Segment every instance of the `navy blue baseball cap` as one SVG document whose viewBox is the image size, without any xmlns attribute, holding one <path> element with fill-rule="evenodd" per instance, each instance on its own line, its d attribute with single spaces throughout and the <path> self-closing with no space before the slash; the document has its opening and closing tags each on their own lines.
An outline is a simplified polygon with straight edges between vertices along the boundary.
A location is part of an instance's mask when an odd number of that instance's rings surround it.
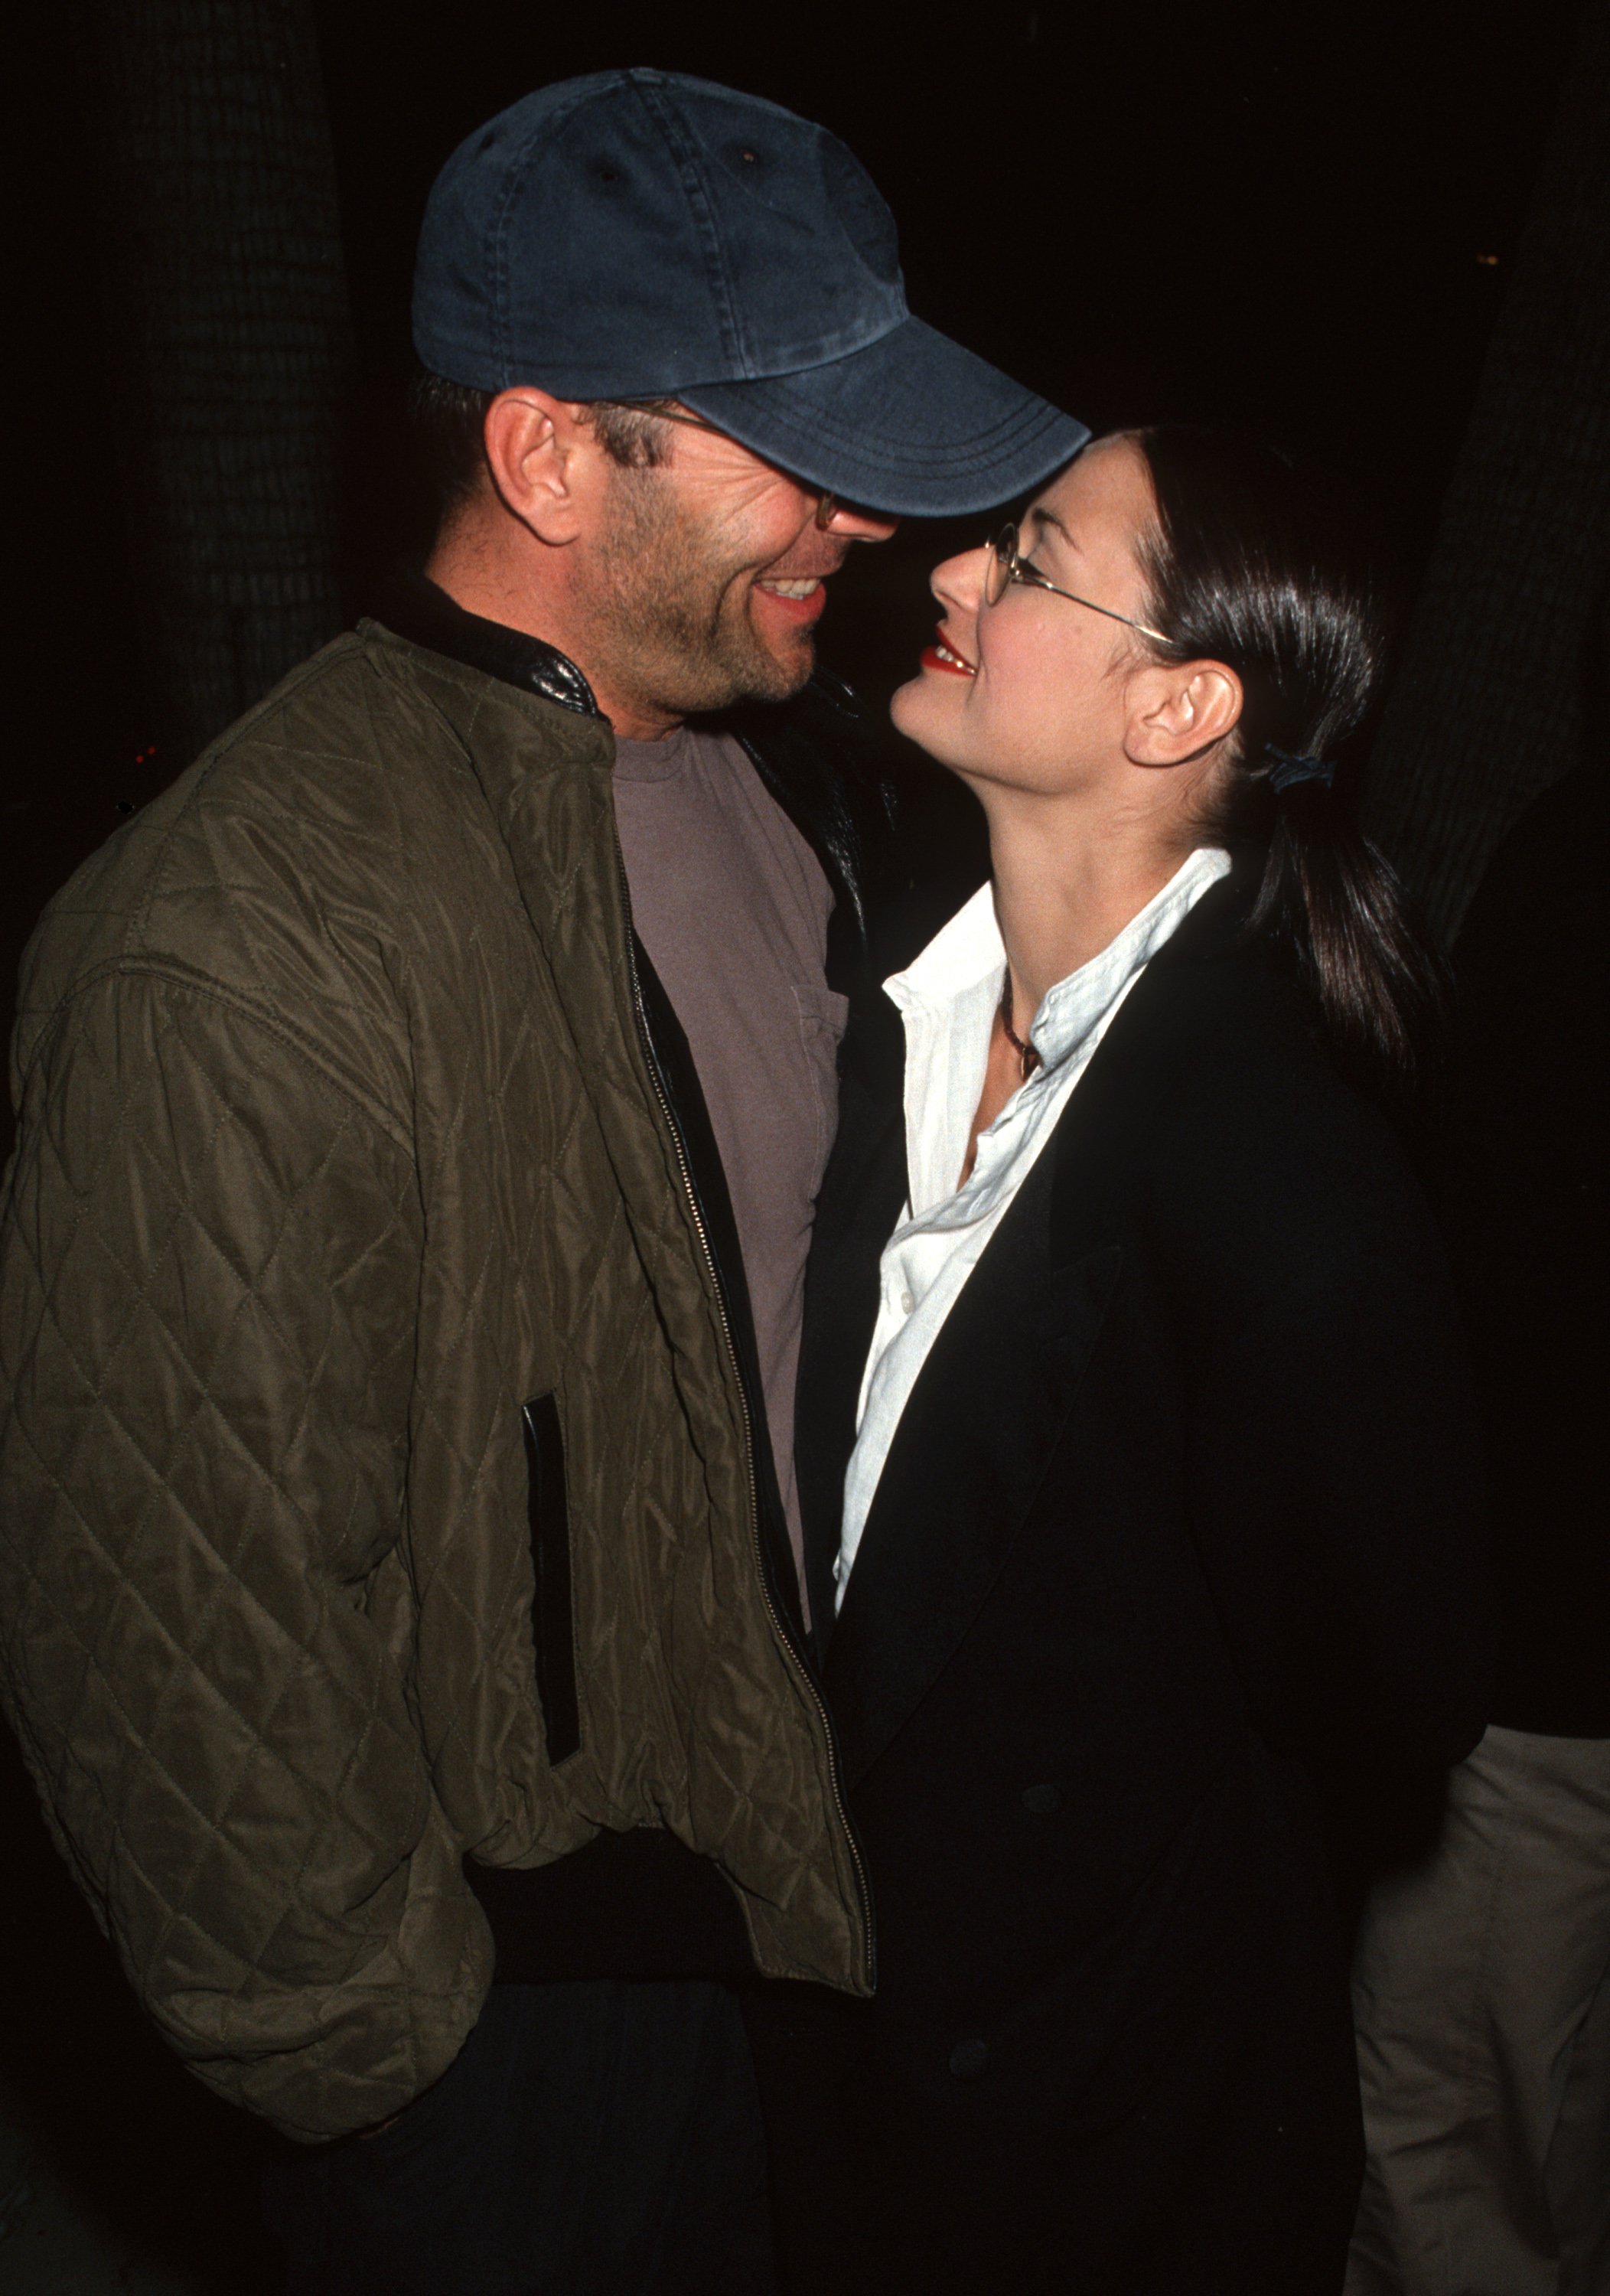
<svg viewBox="0 0 1610 2296">
<path fill-rule="evenodd" d="M 419 246 L 413 307 L 414 345 L 428 369 L 462 384 L 494 392 L 526 382 L 573 400 L 675 398 L 757 454 L 842 499 L 899 515 L 978 512 L 1028 488 L 1071 459 L 1089 430 L 909 314 L 893 216 L 862 167 L 836 136 L 777 106 L 698 78 L 638 68 L 576 78 L 533 92 L 464 141 L 431 191 Z"/>
</svg>

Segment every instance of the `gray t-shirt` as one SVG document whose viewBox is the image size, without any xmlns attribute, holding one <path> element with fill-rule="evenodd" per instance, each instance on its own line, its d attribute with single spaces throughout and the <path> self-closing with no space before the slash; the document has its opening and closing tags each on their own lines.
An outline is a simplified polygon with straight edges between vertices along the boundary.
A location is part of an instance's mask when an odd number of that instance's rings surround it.
<svg viewBox="0 0 1610 2296">
<path fill-rule="evenodd" d="M 837 1124 L 837 1050 L 847 1004 L 826 985 L 824 952 L 833 896 L 813 851 L 767 791 L 735 740 L 682 727 L 659 742 L 617 741 L 614 783 L 616 810 L 636 929 L 688 1038 L 723 1166 L 743 1258 L 775 1466 L 797 1564 L 804 1546 L 794 1467 L 794 1396 L 800 1339 L 805 1271 L 815 1200 Z"/>
</svg>

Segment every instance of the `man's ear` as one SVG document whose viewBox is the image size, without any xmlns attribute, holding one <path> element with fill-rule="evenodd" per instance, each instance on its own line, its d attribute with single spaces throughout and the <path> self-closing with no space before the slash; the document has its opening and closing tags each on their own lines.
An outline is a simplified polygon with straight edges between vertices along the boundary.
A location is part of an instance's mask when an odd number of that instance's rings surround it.
<svg viewBox="0 0 1610 2296">
<path fill-rule="evenodd" d="M 499 496 L 508 510 L 542 542 L 558 545 L 573 541 L 586 523 L 590 501 L 599 484 L 599 451 L 593 429 L 580 405 L 558 399 L 534 386 L 519 386 L 497 394 L 487 409 L 482 435 L 488 471 Z"/>
<path fill-rule="evenodd" d="M 1150 767 L 1172 767 L 1195 758 L 1228 735 L 1240 720 L 1245 695 L 1238 676 L 1223 662 L 1203 660 L 1176 666 L 1155 665 L 1140 673 L 1130 684 L 1130 711 L 1124 732 L 1124 751 L 1132 763 Z"/>
</svg>

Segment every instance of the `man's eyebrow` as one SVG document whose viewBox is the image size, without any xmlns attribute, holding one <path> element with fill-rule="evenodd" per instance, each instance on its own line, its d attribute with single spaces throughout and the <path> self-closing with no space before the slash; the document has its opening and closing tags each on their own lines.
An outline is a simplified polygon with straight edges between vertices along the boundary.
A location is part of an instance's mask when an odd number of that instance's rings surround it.
<svg viewBox="0 0 1610 2296">
<path fill-rule="evenodd" d="M 1075 537 L 1057 514 L 1039 505 L 1034 505 L 1027 513 L 1029 520 L 1042 527 L 1053 527 L 1071 548 L 1077 550 L 1079 546 Z"/>
</svg>

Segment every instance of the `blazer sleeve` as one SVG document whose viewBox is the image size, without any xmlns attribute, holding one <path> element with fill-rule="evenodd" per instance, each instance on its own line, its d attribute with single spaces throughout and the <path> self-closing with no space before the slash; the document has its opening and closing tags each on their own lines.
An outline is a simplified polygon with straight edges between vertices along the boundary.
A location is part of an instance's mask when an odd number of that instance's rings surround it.
<svg viewBox="0 0 1610 2296">
<path fill-rule="evenodd" d="M 1410 1801 L 1474 1747 L 1487 1720 L 1489 1640 L 1478 1434 L 1462 1339 L 1440 1241 L 1385 1125 L 1339 1086 L 1305 1097 L 1300 1083 L 1288 1095 L 1243 1107 L 1229 1136 L 1194 1142 L 1197 1192 L 1183 1253 L 1190 1267 L 1189 1506 L 1200 1561 L 1258 1725 L 1274 1744 L 1302 1756 L 1344 1800 L 1363 1810 L 1400 1787 Z"/>
<path fill-rule="evenodd" d="M 300 2139 L 336 2136 L 392 2114 L 447 2067 L 475 2020 L 490 1975 L 490 1941 L 432 1785 L 399 1660 L 369 1616 L 373 1573 L 397 1569 L 420 1216 L 411 1160 L 289 1037 L 215 996 L 158 976 L 120 973 L 89 985 L 58 1014 L 29 1064 L 0 1244 L 0 1353 L 11 1400 L 0 1433 L 0 1684 L 56 1837 L 149 2013 L 200 2079 Z"/>
</svg>

